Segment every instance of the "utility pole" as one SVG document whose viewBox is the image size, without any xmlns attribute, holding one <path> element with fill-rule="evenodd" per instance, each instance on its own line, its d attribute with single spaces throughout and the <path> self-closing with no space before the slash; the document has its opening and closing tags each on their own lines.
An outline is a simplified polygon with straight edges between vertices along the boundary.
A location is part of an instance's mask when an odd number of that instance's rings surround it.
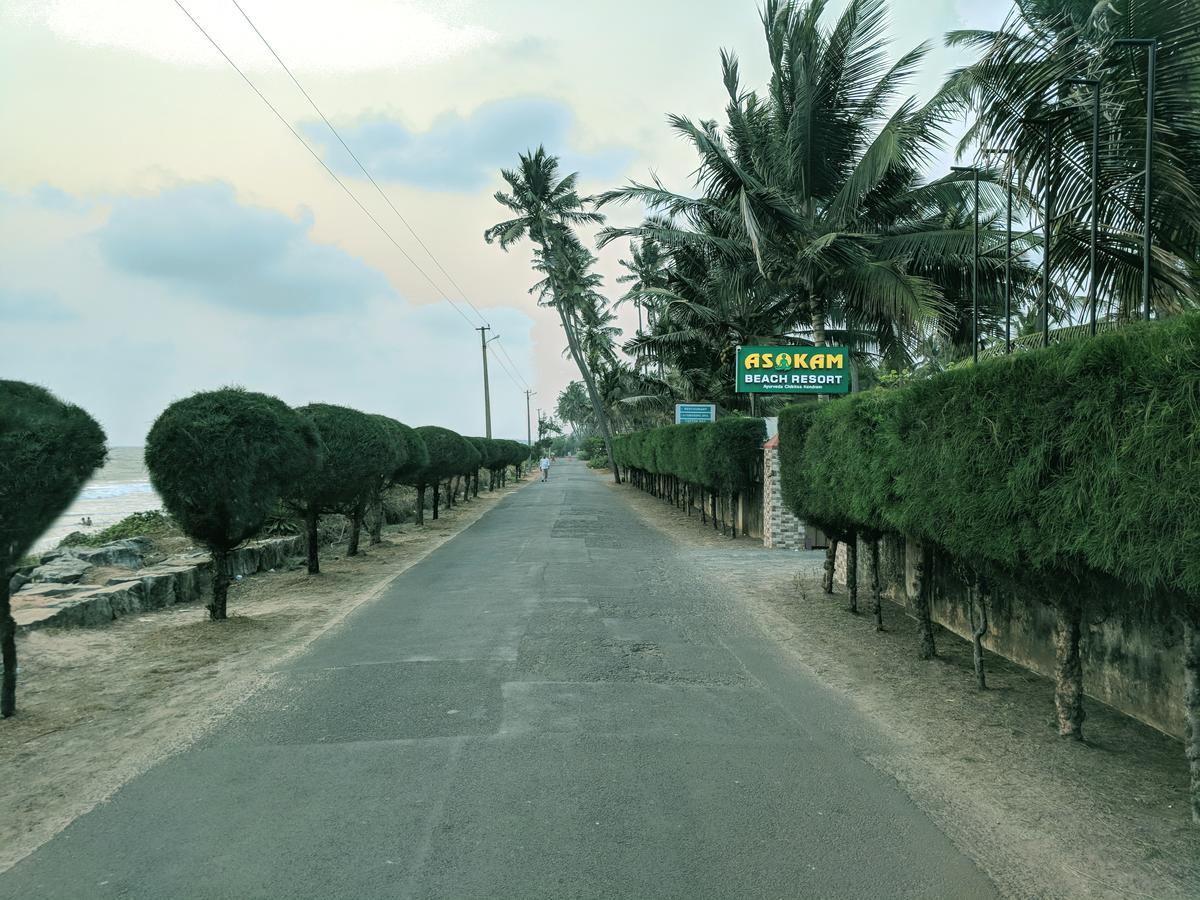
<svg viewBox="0 0 1200 900">
<path fill-rule="evenodd" d="M 483 363 L 483 378 L 485 409 L 485 438 L 492 439 L 492 430 L 490 404 L 490 397 L 487 344 L 498 339 L 499 335 L 487 339 L 485 333 L 491 329 L 487 325 L 474 329 L 480 332 Z"/>
<path fill-rule="evenodd" d="M 527 404 L 527 445 L 532 449 L 531 409 L 530 404 L 531 397 L 534 392 L 528 389 L 525 391 Z"/>
</svg>

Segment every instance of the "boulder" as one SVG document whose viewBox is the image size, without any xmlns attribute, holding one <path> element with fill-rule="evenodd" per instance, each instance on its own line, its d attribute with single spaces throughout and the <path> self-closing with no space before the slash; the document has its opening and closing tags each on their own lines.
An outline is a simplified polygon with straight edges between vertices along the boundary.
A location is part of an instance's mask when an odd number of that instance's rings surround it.
<svg viewBox="0 0 1200 900">
<path fill-rule="evenodd" d="M 39 583 L 73 584 L 79 581 L 93 566 L 91 562 L 68 555 L 64 555 L 43 564 L 34 569 L 29 580 Z"/>
</svg>

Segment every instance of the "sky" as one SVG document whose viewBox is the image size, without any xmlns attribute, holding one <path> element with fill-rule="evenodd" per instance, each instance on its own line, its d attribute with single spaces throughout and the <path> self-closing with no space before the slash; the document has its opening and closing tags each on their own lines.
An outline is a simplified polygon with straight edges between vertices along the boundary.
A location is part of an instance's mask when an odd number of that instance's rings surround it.
<svg viewBox="0 0 1200 900">
<path fill-rule="evenodd" d="M 501 337 L 490 357 L 494 436 L 524 438 L 528 386 L 534 408 L 549 409 L 574 374 L 554 312 L 536 305 L 528 244 L 502 251 L 482 240 L 483 229 L 506 216 L 492 197 L 519 153 L 543 143 L 591 194 L 655 172 L 670 186 L 687 190 L 694 165 L 687 149 L 665 126 L 668 112 L 717 119 L 724 108 L 718 51 L 737 53 L 747 86 L 762 85 L 768 73 L 755 0 L 339 0 L 239 0 L 241 6 L 379 184 L 381 198 L 229 0 L 179 0 L 280 113 L 277 118 L 172 0 L 4 0 L 0 5 L 0 120 L 6 125 L 0 179 L 0 378 L 36 382 L 93 413 L 115 446 L 138 445 L 163 407 L 196 391 L 234 384 L 277 395 L 290 404 L 337 403 L 473 435 L 484 432 L 479 325 Z M 930 40 L 935 47 L 911 90 L 924 98 L 966 57 L 941 45 L 946 30 L 998 25 L 1004 7 L 984 0 L 893 0 L 893 52 Z M 620 241 L 598 253 L 608 296 L 615 299 L 627 245 Z M 641 210 L 613 208 L 611 222 L 633 225 Z M 636 315 L 626 306 L 619 323 L 632 334 Z M 338 174 L 356 202 L 320 164 Z"/>
</svg>

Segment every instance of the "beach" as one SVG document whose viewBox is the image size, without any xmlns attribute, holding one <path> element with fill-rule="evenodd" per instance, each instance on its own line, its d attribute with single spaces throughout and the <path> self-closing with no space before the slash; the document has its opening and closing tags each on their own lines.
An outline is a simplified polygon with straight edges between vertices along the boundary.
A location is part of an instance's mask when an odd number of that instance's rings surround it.
<svg viewBox="0 0 1200 900">
<path fill-rule="evenodd" d="M 66 535 L 75 531 L 91 534 L 101 530 L 136 512 L 161 509 L 161 500 L 153 489 L 144 462 L 143 447 L 111 447 L 105 465 L 95 473 L 72 503 L 34 545 L 34 553 L 51 549 Z M 82 519 L 90 519 L 90 526 L 80 524 Z"/>
</svg>

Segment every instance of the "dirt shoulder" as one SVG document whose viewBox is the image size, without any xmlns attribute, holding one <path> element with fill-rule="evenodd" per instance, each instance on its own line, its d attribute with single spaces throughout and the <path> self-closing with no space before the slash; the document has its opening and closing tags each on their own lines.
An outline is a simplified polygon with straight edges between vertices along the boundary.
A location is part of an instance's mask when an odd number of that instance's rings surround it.
<svg viewBox="0 0 1200 900">
<path fill-rule="evenodd" d="M 458 506 L 420 528 L 409 524 L 384 534 L 384 543 L 350 559 L 335 547 L 323 552 L 321 576 L 309 577 L 303 567 L 245 578 L 230 587 L 228 621 L 212 624 L 200 602 L 118 620 L 104 628 L 39 630 L 19 638 L 20 679 L 17 716 L 0 724 L 0 872 L 7 869 L 156 761 L 191 744 L 265 680 L 268 674 L 362 604 L 378 596 L 394 578 L 479 519 L 507 495 L 532 482 L 525 481 Z"/>
<path fill-rule="evenodd" d="M 1189 822 L 1187 765 L 1180 742 L 1096 702 L 1088 701 L 1085 744 L 1059 741 L 1053 727 L 1053 689 L 1050 681 L 991 655 L 987 660 L 990 691 L 975 690 L 969 644 L 939 628 L 937 660 L 918 660 L 916 624 L 894 604 L 885 604 L 885 633 L 876 633 L 872 617 L 848 614 L 845 595 L 822 593 L 817 561 L 797 553 L 764 550 L 758 541 L 724 538 L 665 503 L 627 486 L 612 486 L 641 518 L 673 537 L 681 553 L 711 581 L 728 586 L 748 615 L 801 666 L 835 689 L 878 726 L 885 739 L 875 746 L 847 748 L 895 779 L 940 828 L 1011 897 L 1114 897 L 1193 898 L 1200 896 L 1200 831 Z"/>
</svg>

